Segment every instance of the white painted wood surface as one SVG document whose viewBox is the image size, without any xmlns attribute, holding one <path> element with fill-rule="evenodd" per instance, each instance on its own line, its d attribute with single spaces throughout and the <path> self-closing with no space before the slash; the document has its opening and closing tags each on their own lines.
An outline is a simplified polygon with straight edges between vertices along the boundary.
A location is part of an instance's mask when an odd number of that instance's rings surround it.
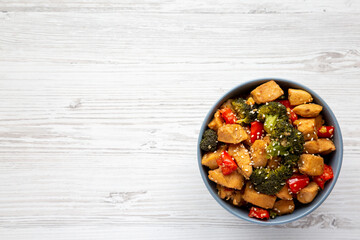
<svg viewBox="0 0 360 240">
<path fill-rule="evenodd" d="M 228 238 L 247 239 L 288 239 L 294 237 L 305 239 L 360 239 L 359 205 L 360 145 L 359 105 L 360 97 L 360 2 L 353 0 L 313 1 L 225 1 L 171 1 L 152 0 L 36 1 L 14 0 L 0 2 L 0 239 L 219 239 Z M 314 89 L 329 103 L 341 124 L 345 146 L 344 161 L 341 175 L 333 192 L 320 208 L 306 218 L 284 226 L 266 227 L 250 224 L 229 214 L 212 199 L 201 180 L 196 160 L 196 142 L 200 126 L 209 108 L 225 92 L 243 81 L 262 77 L 281 77 L 298 81 Z"/>
</svg>

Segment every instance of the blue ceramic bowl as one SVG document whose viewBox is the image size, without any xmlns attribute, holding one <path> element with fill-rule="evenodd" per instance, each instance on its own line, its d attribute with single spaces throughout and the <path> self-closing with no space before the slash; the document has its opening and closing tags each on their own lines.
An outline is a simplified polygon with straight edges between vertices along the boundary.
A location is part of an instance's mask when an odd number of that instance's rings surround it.
<svg viewBox="0 0 360 240">
<path fill-rule="evenodd" d="M 342 163 L 343 153 L 343 143 L 340 128 L 335 116 L 325 101 L 316 93 L 312 90 L 296 82 L 283 79 L 272 79 L 260 79 L 246 82 L 232 89 L 218 100 L 212 107 L 205 118 L 199 134 L 197 151 L 198 157 L 198 164 L 202 178 L 209 192 L 218 203 L 229 212 L 240 218 L 250 222 L 265 225 L 274 225 L 292 222 L 301 218 L 309 214 L 321 205 L 329 195 L 333 189 L 339 175 Z M 295 210 L 292 214 L 280 216 L 274 219 L 263 221 L 248 217 L 248 210 L 237 207 L 219 197 L 217 193 L 216 184 L 208 179 L 208 171 L 209 169 L 201 164 L 201 160 L 203 153 L 199 147 L 202 136 L 207 127 L 208 124 L 212 119 L 215 112 L 227 99 L 248 94 L 256 87 L 270 80 L 275 80 L 286 93 L 288 88 L 303 89 L 310 93 L 314 100 L 313 102 L 323 106 L 322 115 L 327 125 L 335 126 L 335 131 L 333 140 L 336 147 L 336 151 L 324 156 L 325 163 L 332 166 L 334 174 L 334 178 L 326 183 L 324 190 L 321 190 L 313 201 L 306 205 L 297 206 Z"/>
</svg>

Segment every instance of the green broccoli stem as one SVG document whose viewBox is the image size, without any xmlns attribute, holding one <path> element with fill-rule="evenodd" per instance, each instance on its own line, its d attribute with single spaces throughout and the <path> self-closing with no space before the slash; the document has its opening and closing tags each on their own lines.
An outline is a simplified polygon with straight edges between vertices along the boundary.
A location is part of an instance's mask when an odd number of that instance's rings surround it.
<svg viewBox="0 0 360 240">
<path fill-rule="evenodd" d="M 268 115 L 265 120 L 264 125 L 264 129 L 266 132 L 271 134 L 273 130 L 275 125 L 278 118 L 278 116 L 276 115 Z"/>
</svg>

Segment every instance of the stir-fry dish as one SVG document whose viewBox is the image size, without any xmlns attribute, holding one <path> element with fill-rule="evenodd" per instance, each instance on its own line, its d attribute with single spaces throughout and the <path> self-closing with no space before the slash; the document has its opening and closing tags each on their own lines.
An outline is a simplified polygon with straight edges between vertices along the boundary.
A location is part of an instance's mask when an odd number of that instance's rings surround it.
<svg viewBox="0 0 360 240">
<path fill-rule="evenodd" d="M 200 146 L 202 153 L 202 165 L 209 167 L 208 178 L 216 183 L 219 197 L 235 205 L 249 210 L 249 217 L 265 220 L 281 215 L 290 214 L 299 206 L 312 202 L 320 190 L 324 188 L 325 183 L 333 178 L 333 172 L 331 166 L 326 164 L 326 155 L 336 150 L 332 139 L 334 132 L 334 126 L 326 126 L 321 114 L 323 107 L 314 103 L 311 94 L 301 89 L 288 89 L 286 94 L 276 82 L 271 80 L 255 88 L 249 95 L 227 100 L 215 113 L 214 117 L 203 134 Z"/>
</svg>

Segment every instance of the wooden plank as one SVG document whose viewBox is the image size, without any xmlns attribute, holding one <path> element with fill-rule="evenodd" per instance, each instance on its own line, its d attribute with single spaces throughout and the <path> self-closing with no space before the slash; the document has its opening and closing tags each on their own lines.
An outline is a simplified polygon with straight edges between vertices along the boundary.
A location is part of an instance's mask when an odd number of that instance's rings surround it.
<svg viewBox="0 0 360 240">
<path fill-rule="evenodd" d="M 55 1 L 51 0 L 23 1 L 25 0 L 15 0 L 11 1 L 2 1 L 1 6 L 1 11 L 14 12 L 80 12 L 130 12 L 139 13 L 143 12 L 166 13 L 193 13 L 206 14 L 210 13 L 223 14 L 258 14 L 307 13 L 348 12 L 359 12 L 360 6 L 359 1 L 343 0 L 339 0 L 327 1 L 323 0 L 317 1 L 304 1 L 300 2 L 295 0 L 283 1 L 273 1 L 271 2 L 263 0 L 255 1 L 244 1 L 228 0 L 219 2 L 210 0 L 197 1 L 185 0 L 166 0 L 168 1 L 156 0 L 147 1 L 141 0 L 124 0 L 120 1 L 112 0 L 93 0 L 89 1 L 85 0 L 76 1 L 70 0 Z"/>
</svg>

